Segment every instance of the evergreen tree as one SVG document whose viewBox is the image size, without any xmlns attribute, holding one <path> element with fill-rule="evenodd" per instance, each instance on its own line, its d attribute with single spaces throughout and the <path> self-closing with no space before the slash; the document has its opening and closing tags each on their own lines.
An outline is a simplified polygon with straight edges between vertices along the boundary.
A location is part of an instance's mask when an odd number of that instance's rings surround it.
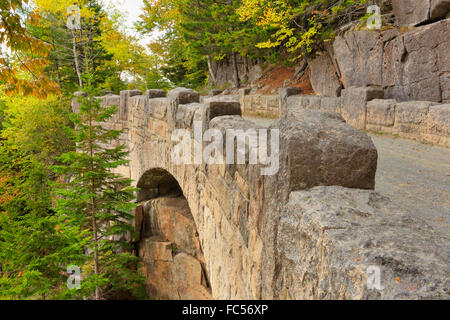
<svg viewBox="0 0 450 320">
<path fill-rule="evenodd" d="M 130 291 L 137 295 L 142 288 L 143 277 L 139 275 L 138 268 L 139 259 L 131 254 L 131 245 L 124 239 L 127 234 L 133 233 L 133 228 L 129 222 L 132 217 L 129 213 L 135 205 L 131 202 L 134 198 L 135 189 L 130 186 L 132 180 L 124 178 L 113 171 L 119 167 L 127 163 L 127 153 L 122 145 L 115 147 L 110 147 L 113 141 L 119 137 L 121 131 L 105 129 L 101 124 L 116 112 L 116 107 L 101 107 L 99 99 L 94 97 L 100 94 L 88 84 L 84 89 L 86 96 L 79 97 L 80 107 L 80 112 L 72 117 L 76 127 L 72 133 L 77 147 L 76 151 L 66 153 L 59 158 L 64 165 L 55 167 L 55 172 L 64 175 L 66 180 L 57 191 L 58 196 L 56 210 L 60 215 L 65 217 L 66 225 L 78 226 L 86 232 L 88 245 L 86 249 L 87 260 L 83 272 L 82 290 L 79 291 L 80 296 L 89 297 L 96 299 L 113 298 L 117 292 Z"/>
<path fill-rule="evenodd" d="M 175 79 L 177 85 L 187 82 L 194 84 L 203 83 L 207 75 L 210 82 L 215 84 L 217 75 L 212 63 L 227 59 L 233 67 L 234 84 L 237 88 L 241 84 L 238 72 L 238 54 L 245 59 L 250 59 L 266 57 L 270 54 L 270 50 L 256 48 L 256 44 L 267 38 L 267 31 L 257 26 L 251 21 L 242 21 L 236 10 L 242 5 L 242 0 L 228 0 L 224 1 L 204 0 L 195 1 L 181 0 L 168 0 L 154 1 L 144 0 L 144 13 L 142 22 L 139 24 L 140 30 L 146 32 L 158 30 L 165 30 L 157 44 L 151 44 L 151 49 L 158 54 L 164 55 L 168 66 L 163 71 L 168 71 L 166 75 L 170 80 Z"/>
<path fill-rule="evenodd" d="M 56 98 L 39 101 L 34 97 L 9 99 L 0 110 L 0 118 L 2 118 L 0 147 L 0 299 L 51 299 L 69 295 L 66 284 L 67 275 L 65 273 L 69 264 L 81 264 L 85 261 L 81 233 L 77 226 L 67 226 L 63 229 L 61 219 L 52 209 L 52 175 L 48 167 L 53 155 L 59 153 L 58 148 L 68 148 L 61 128 L 65 123 L 64 118 L 54 106 L 60 101 Z"/>
</svg>

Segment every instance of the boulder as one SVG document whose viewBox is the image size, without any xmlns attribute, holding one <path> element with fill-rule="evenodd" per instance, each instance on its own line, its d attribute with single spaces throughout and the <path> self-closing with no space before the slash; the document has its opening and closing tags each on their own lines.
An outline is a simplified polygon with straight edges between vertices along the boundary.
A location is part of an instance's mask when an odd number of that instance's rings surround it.
<svg viewBox="0 0 450 320">
<path fill-rule="evenodd" d="M 211 294 L 202 284 L 203 282 L 203 271 L 200 262 L 192 257 L 184 253 L 179 253 L 174 258 L 173 272 L 174 278 L 169 280 L 176 284 L 180 300 L 207 300 L 212 299 Z"/>
<path fill-rule="evenodd" d="M 174 243 L 180 252 L 184 252 L 195 257 L 200 258 L 203 256 L 195 224 L 186 199 L 182 198 L 160 198 L 147 202 L 144 207 L 144 222 L 143 235 L 148 236 L 153 236 L 157 235 L 161 237 L 166 241 Z"/>
<path fill-rule="evenodd" d="M 341 36 L 337 37 L 333 44 L 334 55 L 341 74 L 341 80 L 345 88 L 356 86 L 362 87 L 367 86 L 372 86 L 381 87 L 383 78 L 382 73 L 384 43 L 397 34 L 396 30 L 389 30 L 385 32 L 373 31 L 350 31 Z"/>
<path fill-rule="evenodd" d="M 144 261 L 151 263 L 155 261 L 167 261 L 165 262 L 173 261 L 172 250 L 173 252 L 173 243 L 166 241 L 162 241 L 161 237 L 151 237 L 153 238 L 148 238 L 143 241 L 145 247 L 144 251 L 146 255 L 143 257 Z"/>
</svg>

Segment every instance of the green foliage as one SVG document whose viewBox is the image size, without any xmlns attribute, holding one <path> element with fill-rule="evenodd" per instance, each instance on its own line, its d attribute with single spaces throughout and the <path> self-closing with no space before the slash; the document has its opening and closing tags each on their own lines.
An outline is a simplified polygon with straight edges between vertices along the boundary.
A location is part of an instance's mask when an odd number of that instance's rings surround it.
<svg viewBox="0 0 450 320">
<path fill-rule="evenodd" d="M 269 63 L 278 64 L 289 62 L 293 63 L 304 55 L 313 55 L 316 50 L 321 49 L 323 43 L 333 38 L 335 29 L 344 24 L 364 16 L 366 0 L 229 0 L 220 2 L 212 0 L 189 1 L 185 0 L 163 0 L 155 1 L 145 0 L 143 20 L 139 25 L 141 32 L 164 31 L 159 39 L 150 46 L 155 53 L 163 57 L 166 65 L 161 68 L 165 76 L 175 85 L 191 86 L 197 88 L 207 80 L 214 79 L 213 71 L 208 67 L 207 60 L 211 63 L 231 59 L 237 52 L 240 56 L 252 59 L 261 58 Z"/>
<path fill-rule="evenodd" d="M 225 1 L 220 3 L 212 0 L 203 0 L 194 2 L 185 0 L 162 0 L 157 2 L 151 1 L 144 1 L 145 14 L 139 28 L 143 32 L 149 32 L 165 30 L 159 40 L 150 46 L 153 52 L 162 56 L 167 65 L 161 68 L 165 75 L 173 84 L 197 88 L 203 85 L 209 76 L 207 61 L 207 55 L 213 61 L 220 61 L 238 52 L 241 56 L 253 58 L 264 57 L 269 51 L 256 48 L 254 44 L 263 40 L 267 36 L 266 31 L 250 23 L 240 21 L 236 9 L 240 6 L 241 1 L 233 0 Z"/>
<path fill-rule="evenodd" d="M 237 11 L 242 21 L 250 21 L 268 32 L 271 36 L 255 45 L 259 48 L 285 48 L 294 61 L 319 49 L 322 43 L 334 37 L 334 30 L 339 26 L 350 21 L 356 17 L 364 16 L 364 7 L 367 0 L 281 0 L 274 1 L 263 0 L 243 0 L 241 6 Z"/>
<path fill-rule="evenodd" d="M 119 290 L 128 290 L 135 291 L 141 289 L 143 278 L 139 275 L 138 266 L 139 259 L 128 252 L 132 249 L 130 245 L 125 239 L 127 234 L 133 234 L 134 230 L 128 221 L 133 218 L 129 213 L 136 206 L 130 201 L 134 199 L 135 189 L 130 186 L 132 180 L 124 178 L 113 171 L 120 166 L 127 164 L 126 157 L 128 153 L 124 150 L 124 146 L 109 147 L 117 139 L 121 132 L 116 130 L 106 130 L 101 124 L 113 115 L 116 111 L 116 107 L 101 107 L 99 99 L 94 98 L 100 93 L 91 87 L 85 87 L 86 96 L 77 98 L 81 105 L 79 114 L 73 115 L 73 121 L 76 129 L 71 130 L 71 135 L 76 143 L 76 151 L 67 152 L 59 158 L 63 165 L 53 167 L 55 172 L 65 177 L 64 181 L 56 191 L 58 197 L 56 201 L 56 212 L 65 219 L 65 226 L 77 226 L 85 231 L 84 238 L 87 243 L 86 251 L 87 261 L 83 266 L 84 274 L 82 289 L 78 292 L 79 297 L 100 299 L 111 297 Z"/>
<path fill-rule="evenodd" d="M 47 299 L 56 298 L 67 289 L 65 283 L 65 267 L 70 263 L 81 263 L 84 259 L 82 247 L 84 243 L 80 237 L 81 231 L 72 225 L 61 229 L 62 222 L 52 209 L 52 174 L 47 167 L 55 161 L 51 158 L 70 147 L 63 129 L 68 122 L 64 108 L 56 97 L 49 97 L 43 101 L 28 96 L 27 98 L 7 98 L 2 109 L 3 126 L 0 143 L 0 299 Z"/>
</svg>

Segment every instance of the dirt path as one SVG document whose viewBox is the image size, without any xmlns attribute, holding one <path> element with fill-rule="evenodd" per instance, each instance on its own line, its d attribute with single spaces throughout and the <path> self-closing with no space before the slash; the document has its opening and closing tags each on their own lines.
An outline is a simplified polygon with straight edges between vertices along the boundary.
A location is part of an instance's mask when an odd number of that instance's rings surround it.
<svg viewBox="0 0 450 320">
<path fill-rule="evenodd" d="M 414 141 L 384 136 L 370 135 L 377 148 L 379 156 L 376 180 L 376 191 L 389 197 L 400 206 L 426 221 L 438 231 L 450 235 L 450 149 L 420 144 Z M 274 121 L 267 119 L 247 118 L 261 126 L 268 126 Z"/>
</svg>

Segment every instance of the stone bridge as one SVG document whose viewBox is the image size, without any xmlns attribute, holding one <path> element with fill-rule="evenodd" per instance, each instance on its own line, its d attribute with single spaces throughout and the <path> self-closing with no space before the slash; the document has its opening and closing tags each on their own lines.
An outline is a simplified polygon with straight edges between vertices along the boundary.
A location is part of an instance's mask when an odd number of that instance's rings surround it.
<svg viewBox="0 0 450 320">
<path fill-rule="evenodd" d="M 244 164 L 176 164 L 171 156 L 179 142 L 173 139 L 174 130 L 183 129 L 204 146 L 209 144 L 194 135 L 194 122 L 202 124 L 202 130 L 217 129 L 224 133 L 229 129 L 239 130 L 257 129 L 255 124 L 242 118 L 239 102 L 227 97 L 213 97 L 200 100 L 199 94 L 189 89 L 180 88 L 170 91 L 148 90 L 144 95 L 139 91 L 122 91 L 120 95 L 101 96 L 103 105 L 118 105 L 118 113 L 105 126 L 124 130 L 118 143 L 125 144 L 130 152 L 129 165 L 120 169 L 122 174 L 133 179 L 139 189 L 136 200 L 141 204 L 134 212 L 134 224 L 139 237 L 134 240 L 137 254 L 142 258 L 149 296 L 171 299 L 395 299 L 449 298 L 449 237 L 434 232 L 426 223 L 401 210 L 388 199 L 373 191 L 377 164 L 377 151 L 368 135 L 349 126 L 339 114 L 298 108 L 291 103 L 280 118 L 269 129 L 279 130 L 279 171 L 273 175 L 262 175 L 263 164 L 250 164 L 247 156 Z M 75 112 L 78 105 L 75 100 L 73 106 Z"/>
</svg>

